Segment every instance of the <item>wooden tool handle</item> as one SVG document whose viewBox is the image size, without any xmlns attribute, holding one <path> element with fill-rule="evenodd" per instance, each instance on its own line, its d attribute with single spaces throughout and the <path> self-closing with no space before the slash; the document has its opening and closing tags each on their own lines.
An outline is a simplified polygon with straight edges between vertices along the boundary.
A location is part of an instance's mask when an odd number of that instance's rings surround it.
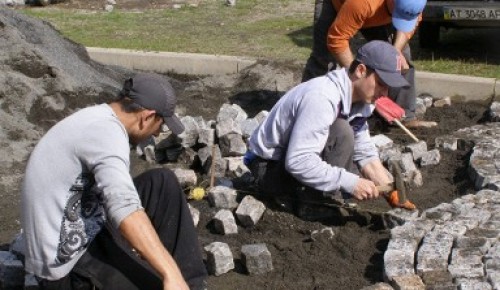
<svg viewBox="0 0 500 290">
<path fill-rule="evenodd" d="M 382 185 L 376 186 L 377 190 L 380 192 L 389 192 L 395 190 L 393 186 L 394 185 L 387 184 L 389 185 Z"/>
<path fill-rule="evenodd" d="M 406 133 L 416 142 L 419 142 L 419 139 L 406 128 L 399 120 L 395 119 L 394 122 Z"/>
</svg>

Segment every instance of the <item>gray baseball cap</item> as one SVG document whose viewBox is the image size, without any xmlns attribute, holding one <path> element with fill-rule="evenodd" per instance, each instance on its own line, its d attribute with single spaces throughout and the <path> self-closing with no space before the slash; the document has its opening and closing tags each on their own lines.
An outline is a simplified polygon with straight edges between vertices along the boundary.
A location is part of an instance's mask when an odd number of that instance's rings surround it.
<svg viewBox="0 0 500 290">
<path fill-rule="evenodd" d="M 356 59 L 370 68 L 374 70 L 377 74 L 387 86 L 395 88 L 402 87 L 409 87 L 410 85 L 403 76 L 401 72 L 402 62 L 401 56 L 395 48 L 387 42 L 378 40 L 374 40 L 367 43 L 358 49 Z"/>
<path fill-rule="evenodd" d="M 168 80 L 161 76 L 156 74 L 146 73 L 139 73 L 131 78 L 127 79 L 124 84 L 121 95 L 126 96 L 133 100 L 137 104 L 146 109 L 157 111 L 156 114 L 163 117 L 164 122 L 173 133 L 177 135 L 181 134 L 184 130 L 184 126 L 175 114 L 176 98 L 175 92 Z"/>
</svg>

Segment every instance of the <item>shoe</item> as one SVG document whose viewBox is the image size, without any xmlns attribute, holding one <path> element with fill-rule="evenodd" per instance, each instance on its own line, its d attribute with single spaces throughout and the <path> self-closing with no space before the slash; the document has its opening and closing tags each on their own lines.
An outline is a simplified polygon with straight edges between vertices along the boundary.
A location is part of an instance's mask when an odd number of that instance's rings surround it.
<svg viewBox="0 0 500 290">
<path fill-rule="evenodd" d="M 412 120 L 404 121 L 403 124 L 406 128 L 430 128 L 435 127 L 439 124 L 437 122 L 431 121 L 426 121 L 414 119 Z"/>
</svg>

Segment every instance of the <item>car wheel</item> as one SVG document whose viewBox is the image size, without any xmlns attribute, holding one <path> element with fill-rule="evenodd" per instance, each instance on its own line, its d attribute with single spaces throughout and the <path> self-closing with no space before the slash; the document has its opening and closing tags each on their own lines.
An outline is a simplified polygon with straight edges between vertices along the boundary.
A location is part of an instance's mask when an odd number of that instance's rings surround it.
<svg viewBox="0 0 500 290">
<path fill-rule="evenodd" d="M 419 41 L 420 47 L 425 48 L 434 48 L 438 46 L 440 34 L 440 28 L 439 24 L 434 23 L 422 22 L 421 23 L 418 30 L 419 36 Z"/>
<path fill-rule="evenodd" d="M 51 0 L 39 0 L 37 1 L 39 5 L 44 6 L 46 6 L 50 4 L 51 2 Z"/>
</svg>

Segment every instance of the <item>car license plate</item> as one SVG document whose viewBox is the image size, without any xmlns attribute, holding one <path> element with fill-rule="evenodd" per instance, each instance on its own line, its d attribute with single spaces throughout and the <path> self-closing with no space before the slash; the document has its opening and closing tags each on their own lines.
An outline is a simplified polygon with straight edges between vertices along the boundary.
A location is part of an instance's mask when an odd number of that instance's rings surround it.
<svg viewBox="0 0 500 290">
<path fill-rule="evenodd" d="M 467 20 L 500 20 L 500 8 L 497 9 L 493 8 L 479 8 L 457 7 L 444 7 L 444 20 L 454 20 L 458 19 Z"/>
</svg>

